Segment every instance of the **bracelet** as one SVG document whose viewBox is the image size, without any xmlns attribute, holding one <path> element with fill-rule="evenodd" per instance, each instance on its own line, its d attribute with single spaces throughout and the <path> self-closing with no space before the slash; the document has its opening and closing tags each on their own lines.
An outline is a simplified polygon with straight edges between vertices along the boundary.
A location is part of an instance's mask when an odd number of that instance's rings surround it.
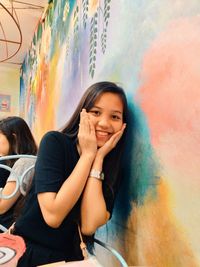
<svg viewBox="0 0 200 267">
<path fill-rule="evenodd" d="M 100 180 L 103 181 L 104 179 L 104 173 L 103 172 L 98 170 L 92 169 L 90 172 L 89 176 Z"/>
</svg>

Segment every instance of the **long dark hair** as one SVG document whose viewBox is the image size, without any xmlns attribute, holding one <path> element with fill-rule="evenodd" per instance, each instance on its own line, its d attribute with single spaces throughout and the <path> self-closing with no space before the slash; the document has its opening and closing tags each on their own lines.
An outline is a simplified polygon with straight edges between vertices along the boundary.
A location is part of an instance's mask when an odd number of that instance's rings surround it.
<svg viewBox="0 0 200 267">
<path fill-rule="evenodd" d="M 116 84 L 112 82 L 105 81 L 99 82 L 92 85 L 86 90 L 79 103 L 75 111 L 68 122 L 61 131 L 71 138 L 77 138 L 78 130 L 79 130 L 80 114 L 83 108 L 88 112 L 94 105 L 95 101 L 103 94 L 107 92 L 117 94 L 121 98 L 123 105 L 123 122 L 126 123 L 128 122 L 128 108 L 126 96 L 124 90 Z M 122 137 L 116 146 L 106 157 L 104 161 L 103 170 L 105 174 L 105 181 L 108 185 L 113 193 L 118 189 L 119 184 L 120 180 L 119 181 L 121 167 L 122 157 L 123 152 L 126 138 L 126 128 Z"/>
<path fill-rule="evenodd" d="M 27 154 L 36 155 L 37 151 L 37 146 L 35 142 L 34 138 L 28 125 L 25 121 L 25 120 L 20 117 L 15 116 L 12 116 L 5 118 L 0 121 L 0 132 L 5 135 L 9 143 L 9 150 L 8 155 L 21 154 Z"/>
</svg>

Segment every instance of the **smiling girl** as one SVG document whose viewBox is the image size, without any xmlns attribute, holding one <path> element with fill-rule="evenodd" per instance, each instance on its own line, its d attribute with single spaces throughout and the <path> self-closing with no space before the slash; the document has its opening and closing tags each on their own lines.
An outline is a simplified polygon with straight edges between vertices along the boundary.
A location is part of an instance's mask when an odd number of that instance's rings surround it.
<svg viewBox="0 0 200 267">
<path fill-rule="evenodd" d="M 35 174 L 30 192 L 26 204 L 20 218 L 16 221 L 14 233 L 23 237 L 25 240 L 27 248 L 25 253 L 19 261 L 18 266 L 27 266 L 31 267 L 58 261 L 81 260 L 82 256 L 79 244 L 79 239 L 77 222 L 80 224 L 82 233 L 86 236 L 92 236 L 95 232 L 97 228 L 105 224 L 111 217 L 115 198 L 121 177 L 120 172 L 122 168 L 122 155 L 124 150 L 126 135 L 126 127 L 128 112 L 126 97 L 124 91 L 114 83 L 110 82 L 99 82 L 89 87 L 83 96 L 77 108 L 69 121 L 65 126 L 61 132 L 55 131 L 48 132 L 43 138 L 40 145 L 35 168 Z"/>
</svg>

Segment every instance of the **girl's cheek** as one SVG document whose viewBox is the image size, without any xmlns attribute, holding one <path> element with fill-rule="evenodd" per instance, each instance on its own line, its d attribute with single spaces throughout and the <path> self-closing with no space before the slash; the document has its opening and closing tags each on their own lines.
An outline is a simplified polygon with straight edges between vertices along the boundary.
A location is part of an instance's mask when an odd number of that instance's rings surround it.
<svg viewBox="0 0 200 267">
<path fill-rule="evenodd" d="M 120 131 L 122 129 L 123 123 L 121 123 L 117 126 L 119 127 L 116 127 L 116 132 Z"/>
</svg>

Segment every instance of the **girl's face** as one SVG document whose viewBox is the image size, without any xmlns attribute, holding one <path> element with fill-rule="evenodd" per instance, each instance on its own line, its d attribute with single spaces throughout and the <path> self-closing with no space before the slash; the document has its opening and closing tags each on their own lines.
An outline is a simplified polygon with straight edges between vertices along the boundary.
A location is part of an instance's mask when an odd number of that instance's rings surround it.
<svg viewBox="0 0 200 267">
<path fill-rule="evenodd" d="M 100 147 L 104 145 L 110 138 L 113 134 L 120 130 L 121 130 L 123 123 L 123 103 L 119 95 L 114 93 L 106 92 L 101 95 L 95 102 L 93 107 L 89 110 L 88 115 L 89 113 L 89 118 L 92 122 L 95 128 L 96 135 L 97 141 L 97 146 Z"/>
<path fill-rule="evenodd" d="M 4 156 L 8 155 L 9 151 L 9 142 L 7 138 L 4 134 L 0 132 L 0 156 Z"/>
</svg>

